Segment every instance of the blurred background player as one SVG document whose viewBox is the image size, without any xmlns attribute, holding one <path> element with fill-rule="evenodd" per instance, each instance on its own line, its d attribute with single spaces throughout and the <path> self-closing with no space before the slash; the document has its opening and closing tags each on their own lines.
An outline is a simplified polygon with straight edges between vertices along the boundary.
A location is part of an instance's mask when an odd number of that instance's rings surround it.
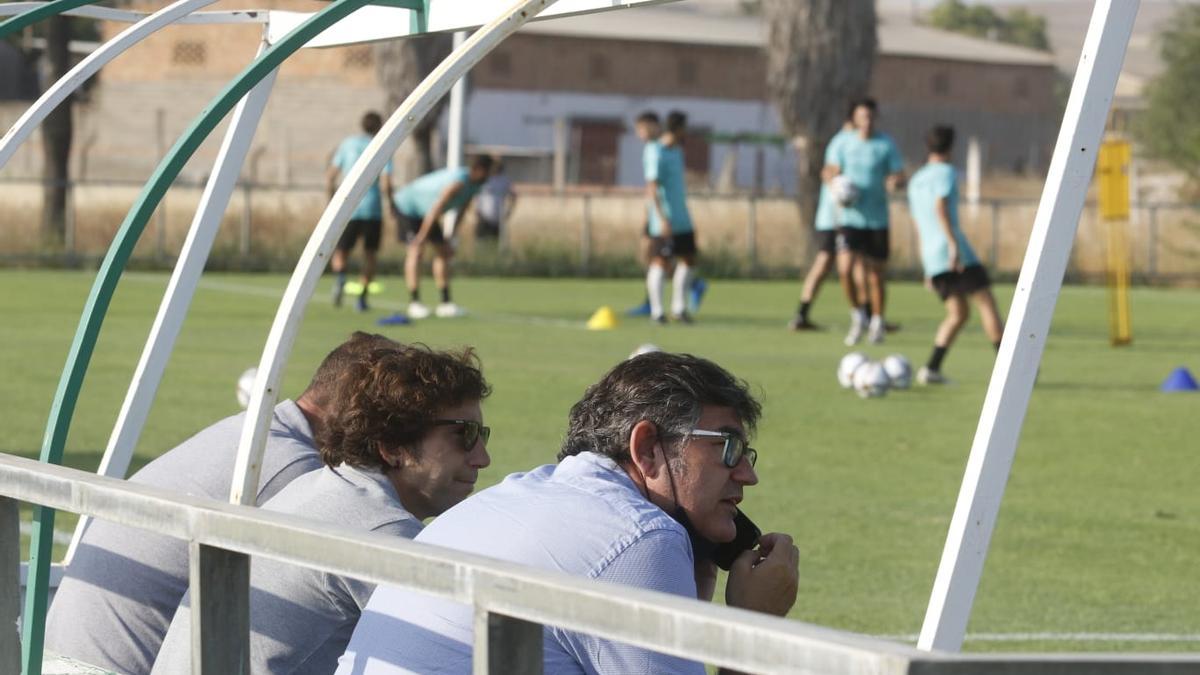
<svg viewBox="0 0 1200 675">
<path fill-rule="evenodd" d="M 332 302 L 335 307 L 341 307 L 345 286 L 345 270 L 348 258 L 359 238 L 363 239 L 363 266 L 361 279 L 362 290 L 357 303 L 358 311 L 366 311 L 368 290 L 375 273 L 383 223 L 382 194 L 391 194 L 391 180 L 392 166 L 389 161 L 378 180 L 372 184 L 362 201 L 353 213 L 331 257 L 330 266 L 336 276 L 332 294 Z M 326 191 L 331 200 L 342 179 L 362 154 L 372 139 L 381 128 L 382 118 L 378 113 L 372 111 L 364 114 L 360 122 L 363 133 L 350 136 L 343 140 L 334 153 L 326 173 Z"/>
<path fill-rule="evenodd" d="M 837 207 L 830 193 L 828 181 L 823 180 L 820 189 L 814 226 L 816 231 L 817 254 L 804 280 L 800 301 L 796 315 L 789 324 L 789 328 L 794 331 L 814 330 L 819 327 L 810 321 L 809 313 L 822 284 L 833 267 L 836 251 L 835 247 L 837 223 Z M 831 164 L 831 158 L 836 155 L 839 142 L 846 137 L 854 134 L 854 127 L 848 118 L 838 133 L 832 137 L 826 147 L 825 156 L 825 165 Z"/>
<path fill-rule="evenodd" d="M 885 269 L 890 247 L 889 234 L 888 191 L 904 187 L 903 158 L 891 137 L 876 130 L 877 105 L 873 99 L 863 97 L 850 105 L 850 118 L 856 132 L 839 143 L 823 171 L 823 179 L 829 181 L 842 174 L 853 184 L 857 195 L 853 202 L 842 207 L 837 239 L 837 265 L 851 310 L 851 326 L 845 340 L 847 346 L 859 343 L 866 326 L 869 341 L 876 344 L 883 341 L 885 332 Z M 869 326 L 866 312 L 861 306 L 853 274 L 853 267 L 862 264 L 870 312 Z"/>
<path fill-rule="evenodd" d="M 683 145 L 686 129 L 686 115 L 679 111 L 671 111 L 666 118 L 666 130 L 657 143 L 648 143 L 643 156 L 648 201 L 649 223 L 648 232 L 651 238 L 651 258 L 647 274 L 647 288 L 651 309 L 651 320 L 657 323 L 666 323 L 662 300 L 666 271 L 671 262 L 675 263 L 672 285 L 671 311 L 672 319 L 686 323 L 693 321 L 687 309 L 686 293 L 692 283 L 692 274 L 697 252 L 692 221 L 687 207 Z"/>
<path fill-rule="evenodd" d="M 957 174 L 950 157 L 955 135 L 954 128 L 947 126 L 935 126 L 927 134 L 926 142 L 929 153 L 927 163 L 913 175 L 908 188 L 910 210 L 918 230 L 922 263 L 927 283 L 944 303 L 947 314 L 937 329 L 930 359 L 918 372 L 917 381 L 922 384 L 939 384 L 947 382 L 941 372 L 941 365 L 950 346 L 969 315 L 968 298 L 978 306 L 986 334 L 998 351 L 1003 331 L 1003 323 L 991 291 L 989 278 L 959 226 Z"/>
<path fill-rule="evenodd" d="M 480 189 L 475 208 L 476 219 L 475 236 L 477 240 L 498 243 L 501 239 L 501 234 L 505 224 L 511 216 L 517 201 L 517 195 L 513 189 L 511 180 L 505 173 L 505 168 L 502 162 L 496 160 L 491 175 Z"/>
<path fill-rule="evenodd" d="M 447 211 L 456 211 L 461 217 L 490 174 L 494 162 L 490 156 L 480 155 L 472 158 L 467 166 L 438 170 L 422 176 L 395 193 L 394 200 L 398 223 L 398 231 L 408 244 L 405 263 L 405 275 L 410 297 L 407 313 L 410 318 L 422 319 L 430 316 L 431 310 L 420 301 L 419 289 L 421 256 L 426 242 L 434 246 L 433 274 L 440 293 L 440 303 L 436 309 L 436 317 L 449 318 L 460 316 L 463 311 L 452 301 L 449 283 L 451 274 L 450 265 L 454 250 L 451 240 L 444 233 L 440 220 Z"/>
</svg>

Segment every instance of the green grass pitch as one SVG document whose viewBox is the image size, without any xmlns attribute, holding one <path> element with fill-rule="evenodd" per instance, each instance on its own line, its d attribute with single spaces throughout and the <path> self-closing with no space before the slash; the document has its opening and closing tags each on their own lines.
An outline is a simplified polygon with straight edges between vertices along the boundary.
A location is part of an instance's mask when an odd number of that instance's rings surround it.
<svg viewBox="0 0 1200 675">
<path fill-rule="evenodd" d="M 285 379 L 284 393 L 297 394 L 323 354 L 353 329 L 376 330 L 403 341 L 476 346 L 496 392 L 483 408 L 494 433 L 485 483 L 554 459 L 570 405 L 611 365 L 644 342 L 710 357 L 752 383 L 762 394 L 766 409 L 758 436 L 760 485 L 748 490 L 744 508 L 766 529 L 794 534 L 802 552 L 802 585 L 792 618 L 871 634 L 908 635 L 918 632 L 991 371 L 993 352 L 974 319 L 944 363 L 952 386 L 889 393 L 884 399 L 863 401 L 837 386 L 835 375 L 847 315 L 838 288 L 827 284 L 812 316 L 830 330 L 796 335 L 783 329 L 798 295 L 798 283 L 714 281 L 695 325 L 658 327 L 626 318 L 616 331 L 588 332 L 581 325 L 602 304 L 622 310 L 643 296 L 638 281 L 463 279 L 455 283 L 455 300 L 474 312 L 467 318 L 380 329 L 373 321 L 404 302 L 399 279 L 389 279 L 371 314 L 329 307 L 327 277 L 310 307 Z M 1062 293 L 969 631 L 1010 635 L 1009 641 L 968 642 L 976 650 L 1200 650 L 1200 461 L 1200 394 L 1161 394 L 1156 387 L 1172 368 L 1185 364 L 1200 373 L 1200 294 L 1193 290 L 1133 290 L 1134 345 L 1120 350 L 1108 346 L 1105 289 L 1071 286 Z M 286 279 L 281 276 L 207 275 L 201 285 L 140 443 L 134 469 L 206 425 L 237 410 L 234 385 L 242 370 L 256 364 Z M 36 457 L 57 380 L 92 278 L 92 273 L 0 271 L 0 331 L 5 375 L 0 383 L 4 428 L 0 451 Z M 68 465 L 95 470 L 167 281 L 164 274 L 129 274 L 120 285 L 89 372 L 68 443 Z M 925 360 L 941 311 L 935 297 L 917 284 L 892 283 L 890 318 L 904 326 L 885 346 L 866 349 L 874 358 L 900 351 L 917 366 Z M 1014 633 L 1112 633 L 1130 636 L 1101 642 L 1058 636 L 1011 638 Z M 1001 306 L 1007 310 L 1012 287 L 997 288 Z M 68 534 L 75 518 L 62 514 L 58 528 Z M 425 296 L 437 295 L 427 279 Z"/>
</svg>

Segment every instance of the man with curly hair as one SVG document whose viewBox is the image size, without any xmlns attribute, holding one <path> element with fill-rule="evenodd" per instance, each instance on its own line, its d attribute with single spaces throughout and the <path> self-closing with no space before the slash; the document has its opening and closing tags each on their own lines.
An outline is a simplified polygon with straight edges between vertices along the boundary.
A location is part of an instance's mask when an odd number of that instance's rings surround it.
<svg viewBox="0 0 1200 675">
<path fill-rule="evenodd" d="M 438 515 L 470 495 L 480 471 L 491 463 L 486 447 L 491 430 L 482 423 L 481 401 L 491 393 L 474 352 L 469 347 L 456 352 L 434 351 L 422 345 L 396 345 L 372 350 L 350 365 L 339 379 L 318 442 L 325 467 L 297 479 L 262 507 L 269 510 L 294 514 L 349 529 L 411 538 L 422 530 L 422 521 Z M 250 673 L 330 673 L 334 668 L 375 585 L 332 573 L 268 559 L 256 559 L 252 567 L 250 601 Z M 154 668 L 154 673 L 185 673 L 191 661 L 190 599 L 186 595 L 176 614 Z"/>
<path fill-rule="evenodd" d="M 113 671 L 138 675 L 149 673 L 179 602 L 188 588 L 189 558 L 187 541 L 95 519 L 86 530 L 56 594 L 47 619 L 46 646 L 53 651 Z M 373 349 L 397 344 L 386 337 L 357 332 L 325 357 L 305 391 L 294 400 L 283 400 L 274 409 L 264 453 L 256 503 L 263 504 L 293 480 L 322 466 L 313 436 L 320 431 L 333 386 L 349 365 Z M 128 479 L 132 482 L 223 501 L 228 499 L 240 436 L 245 420 L 244 411 L 213 424 L 146 465 Z"/>
<path fill-rule="evenodd" d="M 735 539 L 735 517 L 745 489 L 759 482 L 753 465 L 758 454 L 747 444 L 762 410 L 745 383 L 710 361 L 695 356 L 657 352 L 630 358 L 610 370 L 572 409 L 558 463 L 515 474 L 447 511 L 417 537 L 419 541 L 591 579 L 711 601 L 716 586 L 715 545 Z M 338 675 L 408 672 L 471 673 L 474 612 L 469 606 L 390 586 L 380 586 L 373 595 L 339 664 Z M 704 665 L 625 644 L 547 625 L 543 636 L 545 674 L 705 673 Z M 761 536 L 757 547 L 743 551 L 731 564 L 724 597 L 728 605 L 784 616 L 796 600 L 799 554 L 788 535 L 774 533 Z"/>
</svg>

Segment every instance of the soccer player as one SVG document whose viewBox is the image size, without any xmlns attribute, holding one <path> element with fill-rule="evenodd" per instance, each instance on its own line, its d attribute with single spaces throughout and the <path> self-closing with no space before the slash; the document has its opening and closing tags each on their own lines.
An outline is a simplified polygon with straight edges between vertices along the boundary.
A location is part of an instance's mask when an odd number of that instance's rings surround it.
<svg viewBox="0 0 1200 675">
<path fill-rule="evenodd" d="M 518 196 L 512 187 L 512 181 L 505 173 L 503 162 L 496 161 L 491 177 L 484 184 L 480 191 L 476 204 L 476 224 L 475 235 L 477 240 L 490 240 L 498 242 L 501 236 L 501 230 L 515 208 Z"/>
<path fill-rule="evenodd" d="M 877 105 L 873 99 L 864 98 L 852 102 L 850 109 L 850 118 L 856 133 L 840 141 L 822 173 L 826 182 L 842 174 L 854 185 L 858 194 L 854 202 L 841 208 L 842 217 L 837 236 L 837 266 L 851 310 L 851 326 L 845 340 L 847 346 L 858 344 L 866 327 L 869 342 L 877 344 L 883 341 L 886 328 L 884 317 L 885 305 L 885 269 L 890 247 L 889 234 L 888 192 L 904 186 L 903 160 L 892 138 L 876 129 Z M 869 326 L 867 314 L 860 305 L 859 293 L 853 276 L 854 267 L 861 264 L 870 308 Z"/>
<path fill-rule="evenodd" d="M 831 196 L 827 181 L 822 180 L 814 224 L 816 232 L 817 254 L 809 271 L 805 277 L 798 309 L 796 315 L 789 324 L 789 328 L 794 331 L 814 330 L 819 327 L 809 319 L 809 313 L 822 284 L 833 267 L 836 253 L 836 214 L 838 207 Z M 855 133 L 852 123 L 847 119 L 838 133 L 834 135 L 827 145 L 825 153 L 825 164 L 831 163 L 831 158 L 836 156 L 838 145 L 841 140 Z"/>
<path fill-rule="evenodd" d="M 636 136 L 643 142 L 643 167 L 647 154 L 652 151 L 649 146 L 658 143 L 658 139 L 662 132 L 661 122 L 658 114 L 647 109 L 636 118 L 634 126 Z M 652 241 L 649 234 L 649 221 L 647 212 L 647 218 L 643 224 L 642 235 L 642 250 L 644 254 L 643 263 L 648 267 L 651 256 Z M 649 316 L 651 312 L 650 300 L 648 292 L 642 304 L 627 310 L 627 316 Z"/>
<path fill-rule="evenodd" d="M 922 384 L 941 384 L 947 382 L 940 369 L 947 352 L 969 315 L 968 299 L 975 303 L 980 312 L 985 333 L 998 350 L 1004 327 L 990 287 L 989 277 L 959 227 L 957 173 L 950 156 L 955 136 L 954 128 L 947 126 L 935 126 L 927 134 L 926 142 L 929 153 L 927 163 L 913 175 L 908 188 L 910 211 L 918 229 L 922 262 L 927 283 L 944 303 L 946 315 L 936 331 L 933 350 L 928 362 L 918 370 L 917 381 Z"/>
<path fill-rule="evenodd" d="M 419 283 L 421 258 L 425 244 L 432 244 L 434 248 L 433 274 L 441 296 L 440 303 L 436 309 L 436 317 L 447 318 L 462 316 L 462 310 L 452 302 L 449 284 L 450 276 L 450 262 L 454 253 L 451 238 L 444 234 L 440 220 L 445 211 L 456 211 L 461 217 L 492 171 L 493 161 L 490 156 L 480 155 L 472 158 L 468 167 L 442 169 L 422 176 L 396 192 L 393 200 L 399 225 L 398 231 L 408 244 L 405 263 L 405 275 L 410 297 L 407 313 L 411 319 L 424 319 L 431 315 L 430 309 L 420 301 Z"/>
<path fill-rule="evenodd" d="M 392 165 L 388 162 L 378 181 L 372 185 L 353 214 L 332 255 L 330 265 L 336 277 L 333 289 L 332 300 L 334 307 L 340 307 L 343 299 L 345 280 L 345 270 L 348 258 L 359 238 L 363 239 L 364 263 L 362 273 L 362 291 L 357 302 L 357 309 L 364 312 L 369 309 L 367 301 L 368 289 L 376 270 L 378 252 L 381 240 L 383 213 L 381 194 L 391 194 L 391 181 Z M 361 119 L 362 133 L 345 138 L 335 151 L 326 174 L 326 187 L 329 198 L 333 197 L 339 183 L 365 150 L 382 125 L 381 116 L 375 112 L 367 112 Z"/>
<path fill-rule="evenodd" d="M 666 321 L 662 300 L 666 271 L 671 262 L 675 263 L 672 285 L 671 314 L 673 320 L 691 324 L 692 318 L 688 312 L 685 293 L 690 289 L 697 251 L 692 222 L 686 201 L 685 168 L 682 144 L 685 138 L 687 116 L 679 111 L 672 111 L 667 115 L 666 130 L 657 143 L 647 144 L 643 159 L 646 182 L 651 243 L 651 258 L 646 279 L 651 309 L 651 321 L 665 325 Z"/>
</svg>

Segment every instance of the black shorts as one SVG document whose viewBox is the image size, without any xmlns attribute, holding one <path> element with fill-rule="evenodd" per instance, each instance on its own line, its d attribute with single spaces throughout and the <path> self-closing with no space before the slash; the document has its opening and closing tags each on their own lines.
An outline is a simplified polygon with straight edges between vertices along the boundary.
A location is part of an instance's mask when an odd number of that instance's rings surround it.
<svg viewBox="0 0 1200 675">
<path fill-rule="evenodd" d="M 409 244 L 419 232 L 424 218 L 416 218 L 400 213 L 397 216 L 399 224 L 398 229 L 398 233 L 402 241 Z M 436 221 L 428 234 L 427 241 L 436 244 L 441 244 L 445 242 L 445 238 L 441 223 Z"/>
<path fill-rule="evenodd" d="M 889 229 L 869 229 L 849 227 L 839 227 L 837 231 L 836 246 L 837 251 L 849 251 L 861 254 L 879 261 L 887 261 L 890 251 L 890 242 Z"/>
<path fill-rule="evenodd" d="M 837 231 L 833 230 L 816 230 L 816 242 L 818 251 L 833 254 L 836 252 Z"/>
<path fill-rule="evenodd" d="M 661 237 L 653 237 L 650 241 L 650 252 L 652 257 L 670 258 L 680 256 L 693 256 L 697 253 L 697 249 L 693 231 L 671 235 L 669 239 Z"/>
<path fill-rule="evenodd" d="M 346 228 L 337 243 L 336 248 L 341 251 L 348 252 L 352 250 L 360 236 L 364 239 L 364 250 L 373 252 L 379 250 L 381 241 L 382 221 L 378 219 L 354 219 L 349 221 Z"/>
<path fill-rule="evenodd" d="M 972 265 L 965 268 L 960 272 L 954 271 L 942 273 L 931 278 L 931 283 L 942 302 L 954 295 L 968 296 L 977 292 L 990 288 L 990 280 L 986 270 L 982 265 Z"/>
<path fill-rule="evenodd" d="M 475 228 L 475 237 L 478 239 L 498 239 L 500 232 L 500 222 L 486 219 L 481 217 L 477 217 Z"/>
</svg>

